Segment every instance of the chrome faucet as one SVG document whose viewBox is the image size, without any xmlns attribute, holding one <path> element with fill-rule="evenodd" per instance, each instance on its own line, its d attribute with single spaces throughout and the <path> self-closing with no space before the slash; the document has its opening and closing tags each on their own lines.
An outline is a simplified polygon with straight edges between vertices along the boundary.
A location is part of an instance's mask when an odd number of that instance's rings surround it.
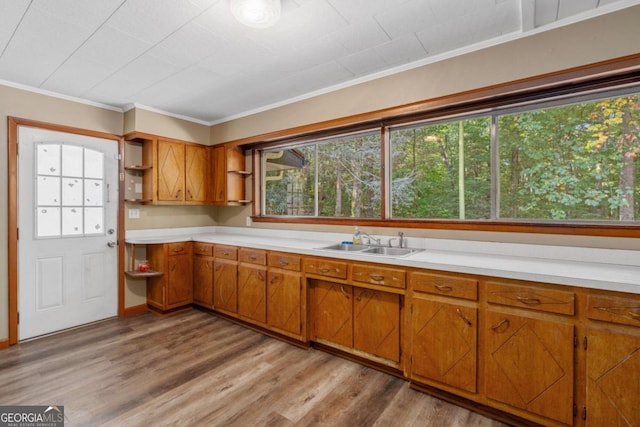
<svg viewBox="0 0 640 427">
<path fill-rule="evenodd" d="M 380 246 L 381 244 L 381 239 L 379 238 L 377 238 L 365 232 L 361 231 L 360 232 L 360 233 L 362 236 L 367 238 L 367 242 L 369 245 L 373 241 L 378 245 Z"/>
<path fill-rule="evenodd" d="M 390 238 L 388 242 L 388 246 L 391 247 L 392 247 L 392 241 L 396 240 L 397 239 L 399 242 L 398 248 L 403 248 L 405 245 L 404 238 L 404 234 L 401 230 L 399 233 L 398 231 L 398 236 L 397 238 Z"/>
</svg>

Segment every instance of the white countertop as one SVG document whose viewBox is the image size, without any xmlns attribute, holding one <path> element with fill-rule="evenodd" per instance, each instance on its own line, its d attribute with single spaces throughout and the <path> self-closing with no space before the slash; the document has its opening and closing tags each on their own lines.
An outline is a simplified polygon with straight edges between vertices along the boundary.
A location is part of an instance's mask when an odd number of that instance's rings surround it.
<svg viewBox="0 0 640 427">
<path fill-rule="evenodd" d="M 454 272 L 515 279 L 634 293 L 640 294 L 640 251 L 575 247 L 534 245 L 420 238 L 408 238 L 408 246 L 424 250 L 410 256 L 397 258 L 319 249 L 325 246 L 352 239 L 347 234 L 224 227 L 199 227 L 193 228 L 142 230 L 130 230 L 126 232 L 126 242 L 133 244 L 153 244 L 190 241 L 233 245 L 327 257 Z"/>
</svg>

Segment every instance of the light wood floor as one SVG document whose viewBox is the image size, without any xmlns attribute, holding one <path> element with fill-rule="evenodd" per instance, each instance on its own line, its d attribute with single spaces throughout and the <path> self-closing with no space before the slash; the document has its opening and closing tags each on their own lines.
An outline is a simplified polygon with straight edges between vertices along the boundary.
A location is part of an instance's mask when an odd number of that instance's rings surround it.
<svg viewBox="0 0 640 427">
<path fill-rule="evenodd" d="M 503 426 L 501 424 L 411 389 L 405 381 L 317 350 L 303 350 L 197 310 L 162 317 L 147 313 L 121 319 L 114 319 L 24 343 L 0 351 L 0 405 L 64 405 L 67 426 L 111 425 L 116 426 L 320 426 Z"/>
</svg>

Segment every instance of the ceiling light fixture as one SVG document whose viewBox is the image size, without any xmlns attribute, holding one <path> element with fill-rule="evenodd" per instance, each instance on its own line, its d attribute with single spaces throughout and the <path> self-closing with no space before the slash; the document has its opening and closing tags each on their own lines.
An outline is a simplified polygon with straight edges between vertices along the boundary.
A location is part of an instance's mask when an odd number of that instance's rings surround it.
<svg viewBox="0 0 640 427">
<path fill-rule="evenodd" d="M 240 23 L 253 28 L 267 28 L 272 26 L 279 20 L 281 12 L 281 0 L 230 0 L 230 7 L 233 15 Z"/>
</svg>

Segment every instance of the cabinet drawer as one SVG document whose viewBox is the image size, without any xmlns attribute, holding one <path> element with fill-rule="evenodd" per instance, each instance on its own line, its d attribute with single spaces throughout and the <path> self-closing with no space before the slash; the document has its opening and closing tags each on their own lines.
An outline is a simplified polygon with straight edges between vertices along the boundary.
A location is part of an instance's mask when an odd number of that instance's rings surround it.
<svg viewBox="0 0 640 427">
<path fill-rule="evenodd" d="M 240 248 L 238 252 L 238 258 L 240 262 L 244 262 L 249 263 L 260 265 L 266 265 L 266 251 L 262 250 L 253 249 L 245 248 Z"/>
<path fill-rule="evenodd" d="M 332 261 L 319 259 L 305 258 L 303 262 L 305 272 L 307 273 L 342 279 L 346 279 L 347 275 L 347 266 L 346 262 Z"/>
<path fill-rule="evenodd" d="M 587 315 L 589 319 L 605 321 L 615 323 L 640 327 L 640 299 L 597 295 L 589 295 L 587 305 Z"/>
<path fill-rule="evenodd" d="M 215 245 L 214 250 L 214 257 L 224 259 L 237 260 L 237 247 L 232 246 L 220 245 Z"/>
<path fill-rule="evenodd" d="M 284 253 L 270 252 L 268 258 L 268 265 L 272 267 L 280 268 L 288 270 L 297 271 L 301 271 L 301 257 L 299 256 Z"/>
<path fill-rule="evenodd" d="M 575 311 L 575 294 L 571 291 L 566 291 L 544 288 L 531 285 L 522 285 L 497 282 L 487 282 L 487 297 L 489 303 L 499 304 L 516 307 L 521 307 L 533 310 L 570 315 L 574 315 Z"/>
<path fill-rule="evenodd" d="M 415 272 L 409 274 L 409 282 L 414 291 L 442 295 L 471 300 L 477 300 L 478 296 L 478 283 L 476 279 L 468 278 L 439 274 L 434 274 Z"/>
<path fill-rule="evenodd" d="M 404 270 L 382 267 L 373 265 L 353 264 L 352 271 L 352 281 L 387 286 L 397 288 L 405 288 L 406 284 L 406 273 Z"/>
<path fill-rule="evenodd" d="M 192 250 L 192 246 L 191 242 L 182 242 L 180 243 L 172 243 L 168 244 L 168 254 L 169 256 L 174 255 L 178 255 L 191 254 Z"/>
<path fill-rule="evenodd" d="M 193 248 L 194 254 L 198 255 L 207 256 L 213 256 L 213 244 L 207 243 L 199 243 L 197 242 L 193 244 Z"/>
</svg>

